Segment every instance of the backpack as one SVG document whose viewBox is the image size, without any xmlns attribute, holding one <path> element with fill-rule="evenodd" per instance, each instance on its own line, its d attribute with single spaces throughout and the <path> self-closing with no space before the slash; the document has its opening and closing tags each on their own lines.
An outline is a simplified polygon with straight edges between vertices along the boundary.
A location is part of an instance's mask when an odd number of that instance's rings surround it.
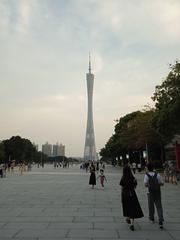
<svg viewBox="0 0 180 240">
<path fill-rule="evenodd" d="M 149 181 L 148 182 L 149 186 L 148 189 L 149 187 L 149 192 L 159 192 L 160 190 L 160 185 L 158 181 L 157 174 L 156 172 L 152 177 L 150 174 L 146 173 L 147 177 L 148 175 Z"/>
</svg>

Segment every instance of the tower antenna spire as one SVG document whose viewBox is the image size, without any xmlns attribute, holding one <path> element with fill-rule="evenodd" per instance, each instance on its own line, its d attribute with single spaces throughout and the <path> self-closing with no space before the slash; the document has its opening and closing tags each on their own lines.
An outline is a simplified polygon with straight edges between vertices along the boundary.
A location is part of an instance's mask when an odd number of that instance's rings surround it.
<svg viewBox="0 0 180 240">
<path fill-rule="evenodd" d="M 90 51 L 89 54 L 89 73 L 91 73 L 91 64 Z"/>
</svg>

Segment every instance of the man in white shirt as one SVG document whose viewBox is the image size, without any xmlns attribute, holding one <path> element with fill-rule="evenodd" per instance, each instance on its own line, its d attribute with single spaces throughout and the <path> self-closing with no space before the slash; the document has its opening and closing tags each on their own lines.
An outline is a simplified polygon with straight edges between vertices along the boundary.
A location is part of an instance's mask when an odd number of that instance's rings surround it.
<svg viewBox="0 0 180 240">
<path fill-rule="evenodd" d="M 155 206 L 154 208 L 155 205 L 156 207 L 159 220 L 159 226 L 162 230 L 163 228 L 163 223 L 164 219 L 163 216 L 163 212 L 161 200 L 161 193 L 160 186 L 164 185 L 160 175 L 154 171 L 153 172 L 154 168 L 153 164 L 149 163 L 146 165 L 148 171 L 147 172 L 144 177 L 144 183 L 147 188 L 148 186 L 148 200 L 149 214 L 149 218 L 153 223 L 154 221 Z"/>
</svg>

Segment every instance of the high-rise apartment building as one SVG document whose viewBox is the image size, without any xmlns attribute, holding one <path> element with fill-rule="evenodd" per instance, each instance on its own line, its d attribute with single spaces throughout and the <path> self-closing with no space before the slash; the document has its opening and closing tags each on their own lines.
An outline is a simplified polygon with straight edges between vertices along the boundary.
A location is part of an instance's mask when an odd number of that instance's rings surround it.
<svg viewBox="0 0 180 240">
<path fill-rule="evenodd" d="M 65 145 L 56 143 L 57 144 L 53 145 L 52 152 L 52 156 L 55 156 L 53 157 L 58 156 L 65 156 Z"/>
<path fill-rule="evenodd" d="M 42 145 L 42 152 L 48 156 L 51 157 L 52 155 L 52 145 L 47 142 L 46 143 Z"/>
</svg>

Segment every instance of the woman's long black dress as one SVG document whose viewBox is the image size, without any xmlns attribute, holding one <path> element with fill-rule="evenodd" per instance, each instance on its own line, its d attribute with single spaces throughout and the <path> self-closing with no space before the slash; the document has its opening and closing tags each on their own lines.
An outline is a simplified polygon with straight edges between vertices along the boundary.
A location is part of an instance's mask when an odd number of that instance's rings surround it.
<svg viewBox="0 0 180 240">
<path fill-rule="evenodd" d="M 122 195 L 121 193 L 122 200 L 123 216 L 128 217 L 133 219 L 138 218 L 140 218 L 144 216 L 140 205 L 135 191 L 135 186 L 136 188 L 137 183 L 135 179 L 136 178 L 132 178 L 128 183 L 123 180 L 123 177 L 120 182 L 120 184 L 122 187 Z"/>
<path fill-rule="evenodd" d="M 92 166 L 90 168 L 90 172 L 89 185 L 96 185 L 96 181 L 95 168 L 96 167 Z"/>
</svg>

